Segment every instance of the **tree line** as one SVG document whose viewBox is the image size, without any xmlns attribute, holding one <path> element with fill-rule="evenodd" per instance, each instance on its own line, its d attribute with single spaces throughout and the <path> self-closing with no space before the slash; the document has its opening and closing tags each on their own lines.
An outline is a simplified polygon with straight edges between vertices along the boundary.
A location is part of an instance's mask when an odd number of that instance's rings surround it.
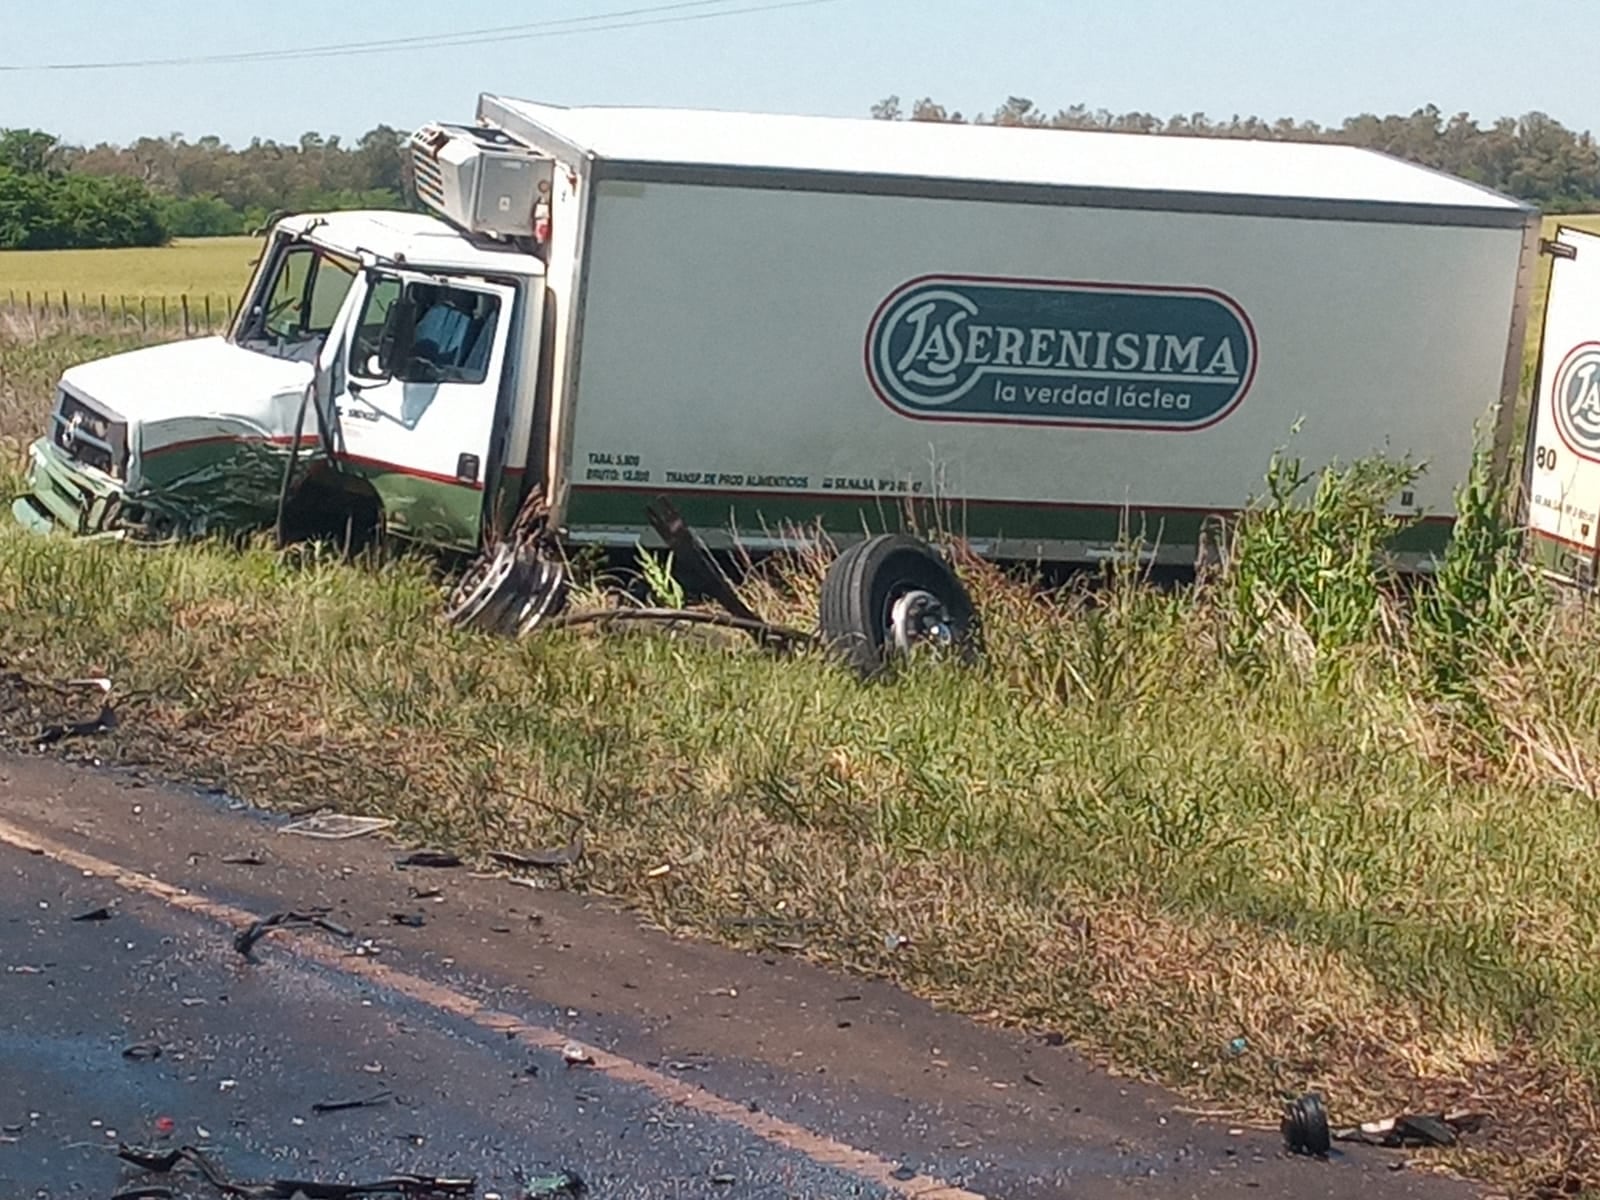
<svg viewBox="0 0 1600 1200">
<path fill-rule="evenodd" d="M 404 132 L 381 124 L 351 142 L 309 131 L 293 143 L 258 138 L 238 149 L 214 137 L 147 137 L 122 145 L 71 146 L 42 131 L 0 129 L 0 249 L 161 244 L 172 237 L 245 233 L 260 227 L 274 212 L 410 206 Z M 1532 112 L 1482 125 L 1465 112 L 1448 116 L 1431 104 L 1408 115 L 1361 114 L 1332 127 L 1285 118 L 1270 122 L 1254 116 L 1217 119 L 1198 113 L 1161 118 L 1146 112 L 1114 113 L 1081 105 L 1049 112 L 1015 96 L 992 111 L 967 117 L 926 97 L 906 107 L 893 95 L 873 106 L 872 115 L 885 120 L 941 121 L 1150 134 L 1341 142 L 1375 149 L 1506 192 L 1554 213 L 1600 209 L 1600 149 L 1588 131 L 1572 131 L 1545 113 Z"/>
<path fill-rule="evenodd" d="M 1431 104 L 1406 115 L 1358 114 L 1333 127 L 1285 118 L 1270 122 L 1254 116 L 1217 120 L 1200 113 L 1162 118 L 1147 112 L 1114 113 L 1079 105 L 1049 113 L 1026 98 L 1013 97 L 993 111 L 968 118 L 926 97 L 904 108 L 898 96 L 890 96 L 872 108 L 877 119 L 970 123 L 1135 133 L 1344 143 L 1380 151 L 1472 181 L 1534 204 L 1550 213 L 1600 209 L 1600 148 L 1589 131 L 1573 131 L 1542 111 L 1501 118 L 1483 127 L 1465 111 L 1448 116 Z"/>
<path fill-rule="evenodd" d="M 350 144 L 311 131 L 292 144 L 259 139 L 237 149 L 216 138 L 146 137 L 127 145 L 72 146 L 41 130 L 0 129 L 0 248 L 54 248 L 159 245 L 172 238 L 247 233 L 259 228 L 276 212 L 408 207 L 404 148 L 407 134 L 381 124 Z"/>
</svg>

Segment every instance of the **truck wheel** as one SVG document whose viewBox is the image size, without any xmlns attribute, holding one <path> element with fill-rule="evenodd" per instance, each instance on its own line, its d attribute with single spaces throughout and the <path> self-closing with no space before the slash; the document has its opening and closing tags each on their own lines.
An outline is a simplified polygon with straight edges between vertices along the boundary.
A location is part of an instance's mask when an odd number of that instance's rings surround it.
<svg viewBox="0 0 1600 1200">
<path fill-rule="evenodd" d="M 556 614 L 565 606 L 568 594 L 568 577 L 562 564 L 540 554 L 535 546 L 502 541 L 492 554 L 483 555 L 469 567 L 446 600 L 444 619 L 450 625 L 514 637 L 525 636 L 546 618 Z"/>
<path fill-rule="evenodd" d="M 830 566 L 821 588 L 820 623 L 823 637 L 862 678 L 878 674 L 892 658 L 904 656 L 920 643 L 951 647 L 969 656 L 977 645 L 977 619 L 969 595 L 950 567 L 926 542 L 904 534 L 887 534 L 873 537 L 846 550 Z"/>
</svg>

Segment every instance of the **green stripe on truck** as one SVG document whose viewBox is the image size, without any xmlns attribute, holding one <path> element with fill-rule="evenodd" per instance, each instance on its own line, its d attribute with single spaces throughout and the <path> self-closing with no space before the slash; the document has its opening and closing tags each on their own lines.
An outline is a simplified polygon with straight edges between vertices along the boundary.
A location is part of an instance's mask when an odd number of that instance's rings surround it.
<svg viewBox="0 0 1600 1200">
<path fill-rule="evenodd" d="M 1139 509 L 1103 506 L 933 500 L 915 496 L 800 494 L 573 487 L 564 523 L 574 535 L 584 530 L 647 529 L 644 507 L 658 495 L 668 496 L 690 525 L 706 530 L 733 530 L 747 535 L 779 532 L 782 526 L 821 526 L 829 533 L 885 532 L 905 529 L 909 510 L 920 529 L 941 528 L 979 542 L 991 539 L 1082 542 L 1114 545 L 1126 532 L 1166 546 L 1198 546 L 1202 529 L 1228 516 L 1231 512 L 1151 506 Z M 1395 552 L 1426 555 L 1444 550 L 1454 519 L 1431 517 L 1402 531 L 1393 542 Z"/>
</svg>

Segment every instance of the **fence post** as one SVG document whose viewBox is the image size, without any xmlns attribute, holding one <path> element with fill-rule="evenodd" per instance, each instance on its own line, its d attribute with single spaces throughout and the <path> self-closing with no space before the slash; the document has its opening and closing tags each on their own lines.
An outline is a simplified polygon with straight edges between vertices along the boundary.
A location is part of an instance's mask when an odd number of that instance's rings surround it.
<svg viewBox="0 0 1600 1200">
<path fill-rule="evenodd" d="M 109 317 L 107 299 L 106 293 L 100 294 L 100 302 L 101 322 L 103 331 L 109 328 Z"/>
<path fill-rule="evenodd" d="M 63 320 L 66 321 L 70 319 L 70 314 L 69 301 L 67 292 L 63 289 L 62 296 L 62 312 Z"/>
<path fill-rule="evenodd" d="M 189 300 L 187 293 L 185 293 L 180 296 L 182 315 L 184 337 L 188 338 L 191 334 Z"/>
<path fill-rule="evenodd" d="M 161 326 L 163 334 L 166 332 L 168 324 L 168 311 L 167 298 L 164 293 L 161 297 Z"/>
<path fill-rule="evenodd" d="M 204 306 L 205 322 L 205 329 L 209 335 L 212 331 L 212 315 L 211 296 L 209 292 L 205 296 Z"/>
<path fill-rule="evenodd" d="M 141 295 L 140 300 L 140 312 L 141 334 L 146 336 L 148 332 L 148 322 L 147 297 Z"/>
</svg>

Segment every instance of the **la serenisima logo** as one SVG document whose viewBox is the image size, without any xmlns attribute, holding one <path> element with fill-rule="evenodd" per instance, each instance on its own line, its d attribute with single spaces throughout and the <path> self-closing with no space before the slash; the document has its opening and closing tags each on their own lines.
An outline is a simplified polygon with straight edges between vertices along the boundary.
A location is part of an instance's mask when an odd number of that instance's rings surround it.
<svg viewBox="0 0 1600 1200">
<path fill-rule="evenodd" d="M 869 325 L 866 343 L 867 372 L 874 390 L 885 403 L 909 416 L 936 420 L 1021 422 L 1187 431 L 1213 424 L 1231 412 L 1246 394 L 1255 373 L 1258 352 L 1253 327 L 1241 306 L 1218 291 L 1196 288 L 951 276 L 928 276 L 900 286 L 883 302 Z"/>
</svg>

